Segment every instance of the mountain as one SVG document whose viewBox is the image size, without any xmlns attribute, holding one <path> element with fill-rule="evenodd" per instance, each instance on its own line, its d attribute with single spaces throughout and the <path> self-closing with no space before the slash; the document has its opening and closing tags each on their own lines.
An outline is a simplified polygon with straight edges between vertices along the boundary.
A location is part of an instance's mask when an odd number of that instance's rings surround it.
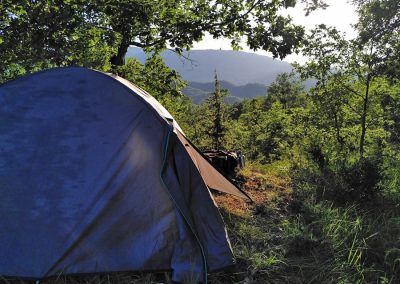
<svg viewBox="0 0 400 284">
<path fill-rule="evenodd" d="M 183 78 L 188 81 L 188 87 L 184 89 L 185 93 L 192 97 L 195 103 L 203 101 L 214 89 L 214 72 L 216 71 L 221 82 L 221 87 L 229 90 L 231 96 L 228 101 L 237 101 L 246 98 L 252 98 L 258 96 L 262 96 L 266 94 L 266 87 L 273 82 L 278 74 L 285 72 L 290 72 L 292 69 L 290 64 L 283 61 L 272 59 L 271 57 L 239 51 L 221 50 L 192 50 L 184 53 L 180 56 L 172 51 L 167 50 L 161 54 L 167 66 L 179 72 Z M 135 57 L 142 63 L 146 60 L 146 55 L 141 48 L 129 48 L 127 57 Z"/>
<path fill-rule="evenodd" d="M 245 98 L 253 98 L 258 96 L 262 96 L 266 95 L 266 86 L 263 84 L 254 83 L 250 83 L 245 85 L 238 86 L 224 80 L 221 80 L 220 83 L 221 88 L 229 90 L 230 95 L 227 99 L 229 103 L 240 101 Z M 191 97 L 194 103 L 200 103 L 210 95 L 214 90 L 215 86 L 214 82 L 209 82 L 205 83 L 199 82 L 189 82 L 187 87 L 183 89 L 183 92 Z"/>
<path fill-rule="evenodd" d="M 193 88 L 189 86 L 185 88 L 184 87 L 183 91 L 186 95 L 190 96 L 194 104 L 199 104 L 205 101 L 211 94 L 211 92 L 209 92 L 199 89 Z M 242 101 L 244 99 L 243 98 L 235 96 L 229 95 L 228 96 L 224 98 L 224 101 L 229 104 L 231 104 Z"/>
<path fill-rule="evenodd" d="M 268 85 L 275 80 L 276 75 L 285 72 L 290 72 L 292 69 L 289 63 L 282 61 L 273 59 L 270 57 L 241 51 L 219 50 L 193 50 L 183 53 L 183 58 L 171 51 L 167 50 L 162 53 L 164 60 L 169 67 L 174 69 L 180 73 L 185 80 L 193 82 L 212 82 L 214 79 L 214 71 L 217 71 L 219 79 L 230 82 L 236 85 L 244 85 L 250 83 L 256 83 Z M 129 48 L 127 57 L 136 57 L 139 61 L 144 62 L 146 58 L 146 54 L 140 48 Z"/>
</svg>

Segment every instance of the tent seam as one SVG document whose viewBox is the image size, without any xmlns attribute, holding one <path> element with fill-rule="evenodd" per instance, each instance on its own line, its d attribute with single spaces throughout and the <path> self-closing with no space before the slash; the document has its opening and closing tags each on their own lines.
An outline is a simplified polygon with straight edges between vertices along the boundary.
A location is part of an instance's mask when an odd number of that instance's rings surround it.
<svg viewBox="0 0 400 284">
<path fill-rule="evenodd" d="M 208 284 L 207 277 L 207 262 L 203 246 L 202 245 L 199 238 L 189 220 L 185 215 L 172 195 L 168 187 L 164 181 L 162 177 L 167 165 L 167 157 L 169 145 L 170 138 L 170 134 L 171 134 L 173 130 L 173 126 L 169 125 L 168 126 L 168 132 L 165 138 L 164 147 L 163 146 L 164 154 L 163 161 L 161 170 L 160 174 L 160 178 L 162 183 L 167 190 L 168 193 L 175 206 L 187 225 L 194 236 L 199 247 L 202 255 L 202 258 L 204 274 L 203 273 L 204 284 Z"/>
</svg>

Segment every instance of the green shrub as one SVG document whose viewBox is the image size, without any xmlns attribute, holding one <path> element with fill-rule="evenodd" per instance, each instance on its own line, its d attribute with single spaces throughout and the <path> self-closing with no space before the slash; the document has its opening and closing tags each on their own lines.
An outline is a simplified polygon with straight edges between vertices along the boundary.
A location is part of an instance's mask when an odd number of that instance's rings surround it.
<svg viewBox="0 0 400 284">
<path fill-rule="evenodd" d="M 343 165 L 334 167 L 326 164 L 325 160 L 322 155 L 318 155 L 320 158 L 317 165 L 301 168 L 297 168 L 293 169 L 294 176 L 293 180 L 295 193 L 299 196 L 305 194 L 314 198 L 317 202 L 325 200 L 334 202 L 338 205 L 342 205 L 355 203 L 360 203 L 372 200 L 377 197 L 381 189 L 381 180 L 380 165 L 375 161 L 368 159 L 363 159 L 349 166 Z"/>
</svg>

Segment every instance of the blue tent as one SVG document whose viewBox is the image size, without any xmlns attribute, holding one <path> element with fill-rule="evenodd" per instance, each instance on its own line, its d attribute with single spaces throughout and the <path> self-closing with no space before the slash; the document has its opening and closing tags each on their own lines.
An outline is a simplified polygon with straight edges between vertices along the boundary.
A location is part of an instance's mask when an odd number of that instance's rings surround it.
<svg viewBox="0 0 400 284">
<path fill-rule="evenodd" d="M 223 221 L 208 188 L 216 189 L 243 197 L 247 197 L 207 161 L 187 139 L 178 125 L 167 111 L 150 95 L 122 78 L 83 68 L 57 68 L 22 77 L 0 86 L 0 275 L 40 279 L 54 275 L 126 271 L 152 271 L 173 270 L 173 281 L 184 281 L 188 277 L 201 279 L 207 272 L 229 266 L 233 263 L 233 256 Z"/>
</svg>

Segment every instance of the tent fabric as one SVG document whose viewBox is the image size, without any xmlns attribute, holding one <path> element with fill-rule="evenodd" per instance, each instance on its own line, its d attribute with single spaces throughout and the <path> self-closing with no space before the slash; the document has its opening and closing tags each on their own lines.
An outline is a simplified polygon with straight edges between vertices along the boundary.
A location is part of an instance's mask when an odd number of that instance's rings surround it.
<svg viewBox="0 0 400 284">
<path fill-rule="evenodd" d="M 197 168 L 202 176 L 205 182 L 209 188 L 234 195 L 245 199 L 252 200 L 246 193 L 239 189 L 218 169 L 210 166 L 210 162 L 183 134 L 178 132 L 178 137 L 182 143 L 186 146 L 186 149 L 189 155 L 195 163 Z"/>
<path fill-rule="evenodd" d="M 177 135 L 182 144 L 186 146 L 186 150 L 194 162 L 201 174 L 205 182 L 209 188 L 234 195 L 242 198 L 251 200 L 251 198 L 234 184 L 229 179 L 213 166 L 210 166 L 210 163 L 200 152 L 187 138 L 180 127 L 169 112 L 153 97 L 135 85 L 124 79 L 115 75 L 109 74 L 111 76 L 133 90 L 154 108 L 160 116 L 165 118 L 173 123 L 174 128 Z"/>
<path fill-rule="evenodd" d="M 203 273 L 233 265 L 233 255 L 223 222 L 208 186 L 243 197 L 243 193 L 220 174 L 207 174 L 215 171 L 211 164 L 207 164 L 196 154 L 172 116 L 151 96 L 122 78 L 83 68 L 52 69 L 19 78 L 0 86 L 0 275 L 38 279 L 61 274 L 72 274 L 126 271 L 173 270 L 173 281 L 184 282 L 187 277 L 200 279 Z"/>
</svg>

